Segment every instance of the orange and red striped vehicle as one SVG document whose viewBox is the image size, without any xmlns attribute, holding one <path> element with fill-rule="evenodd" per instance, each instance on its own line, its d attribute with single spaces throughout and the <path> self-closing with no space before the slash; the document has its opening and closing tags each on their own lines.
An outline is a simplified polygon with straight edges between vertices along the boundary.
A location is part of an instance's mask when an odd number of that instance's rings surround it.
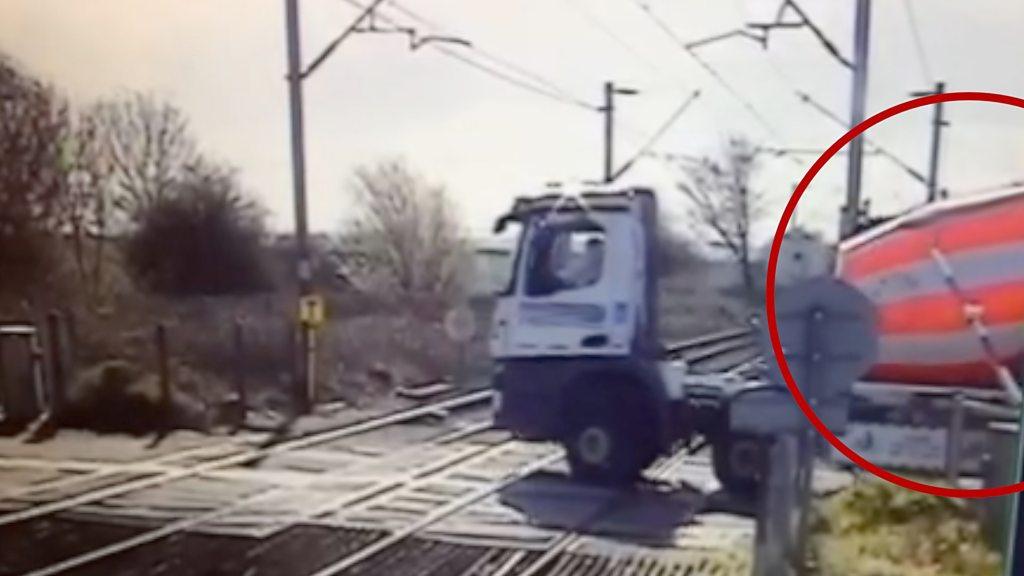
<svg viewBox="0 0 1024 576">
<path fill-rule="evenodd" d="M 875 303 L 880 340 L 879 360 L 866 378 L 870 381 L 972 388 L 998 387 L 1000 364 L 1017 374 L 1024 358 L 1024 189 L 995 194 L 944 200 L 921 207 L 854 236 L 840 244 L 836 274 L 863 291 Z"/>
</svg>

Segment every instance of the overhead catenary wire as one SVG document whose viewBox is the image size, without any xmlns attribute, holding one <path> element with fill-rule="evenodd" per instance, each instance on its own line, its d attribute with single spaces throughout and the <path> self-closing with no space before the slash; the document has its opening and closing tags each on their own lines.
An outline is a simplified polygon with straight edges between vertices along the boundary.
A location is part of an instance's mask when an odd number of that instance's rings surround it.
<svg viewBox="0 0 1024 576">
<path fill-rule="evenodd" d="M 474 60 L 450 48 L 442 46 L 434 46 L 441 54 L 467 65 L 506 83 L 565 104 L 574 106 L 595 112 L 599 111 L 599 107 L 588 103 L 580 99 L 567 97 L 558 93 L 553 92 L 524 81 L 495 68 Z"/>
<path fill-rule="evenodd" d="M 571 8 L 585 21 L 591 26 L 600 32 L 631 55 L 635 60 L 641 63 L 650 70 L 656 72 L 661 72 L 663 68 L 646 56 L 627 41 L 611 27 L 604 22 L 581 2 L 577 0 L 563 0 L 563 3 L 567 5 Z"/>
<path fill-rule="evenodd" d="M 324 48 L 300 74 L 300 78 L 304 79 L 310 75 L 325 62 L 340 45 L 345 40 L 351 35 L 357 32 L 359 25 L 371 16 L 376 8 L 382 4 L 385 0 L 373 0 L 373 2 L 363 9 L 359 16 Z"/>
<path fill-rule="evenodd" d="M 448 57 L 473 68 L 497 80 L 558 102 L 595 112 L 599 110 L 597 106 L 577 97 L 536 73 L 512 62 L 483 51 L 479 46 L 462 46 L 457 50 L 440 43 L 430 43 L 425 45 Z M 374 12 L 377 19 L 393 26 L 400 25 L 395 19 L 381 13 L 379 8 Z M 358 0 L 341 0 L 359 10 L 367 10 L 368 5 Z M 463 51 L 473 53 L 499 65 L 494 66 L 469 57 Z M 407 10 L 392 3 L 391 4 L 396 10 Z M 419 19 L 410 15 L 410 18 Z M 499 68 L 505 67 L 508 71 Z"/>
<path fill-rule="evenodd" d="M 779 131 L 762 113 L 712 66 L 702 58 L 660 17 L 656 14 L 644 0 L 632 0 L 635 5 L 667 36 L 738 102 L 769 134 L 778 139 Z"/>
<path fill-rule="evenodd" d="M 825 50 L 834 58 L 849 69 L 854 68 L 853 63 L 848 57 L 844 56 L 838 48 L 797 3 L 793 0 L 783 0 L 778 10 L 775 22 L 766 24 L 752 24 L 751 27 L 762 30 L 764 35 L 763 44 L 767 47 L 770 30 L 777 28 L 805 27 L 810 30 Z M 788 23 L 783 20 L 787 9 L 793 11 L 800 19 L 800 23 Z"/>
<path fill-rule="evenodd" d="M 871 147 L 872 152 L 886 158 L 899 167 L 912 178 L 923 184 L 927 182 L 927 178 L 919 171 L 896 155 L 862 134 L 865 142 Z M 826 117 L 845 128 L 848 127 L 847 122 L 825 106 L 816 100 L 808 93 L 797 90 L 796 94 L 800 101 L 810 106 Z"/>
<path fill-rule="evenodd" d="M 1020 178 L 1011 180 L 998 184 L 975 188 L 962 190 L 955 190 L 956 195 L 972 195 L 985 194 L 1016 189 L 1024 189 L 1024 178 Z"/>
<path fill-rule="evenodd" d="M 927 84 L 935 84 L 935 78 L 925 49 L 915 11 L 911 0 L 903 0 L 904 7 L 913 42 L 915 46 L 917 57 L 924 79 Z"/>
<path fill-rule="evenodd" d="M 466 48 L 481 58 L 490 62 L 498 67 L 505 68 L 523 77 L 566 100 L 581 104 L 596 111 L 598 107 L 590 104 L 548 78 L 519 64 L 485 49 L 476 44 Z M 445 27 L 400 3 L 392 0 L 386 5 L 399 13 L 420 24 L 445 35 L 452 34 Z M 360 3 L 356 0 L 343 0 L 355 6 Z M 434 46 L 444 53 L 443 46 Z"/>
<path fill-rule="evenodd" d="M 770 22 L 753 23 L 747 22 L 746 26 L 686 43 L 689 48 L 696 48 L 724 40 L 738 37 L 751 39 L 767 50 L 772 31 L 780 29 L 795 29 L 806 28 L 811 32 L 826 51 L 835 59 L 844 66 L 850 69 L 854 67 L 852 61 L 846 57 L 824 32 L 794 0 L 783 0 L 776 12 L 775 19 Z M 791 11 L 797 15 L 799 21 L 787 20 L 786 14 Z"/>
<path fill-rule="evenodd" d="M 657 143 L 701 94 L 699 89 L 692 92 L 690 96 L 685 100 L 681 104 L 669 117 L 651 136 L 631 158 L 618 169 L 612 176 L 611 180 L 615 181 L 631 168 L 639 158 L 643 157 L 649 149 Z"/>
</svg>

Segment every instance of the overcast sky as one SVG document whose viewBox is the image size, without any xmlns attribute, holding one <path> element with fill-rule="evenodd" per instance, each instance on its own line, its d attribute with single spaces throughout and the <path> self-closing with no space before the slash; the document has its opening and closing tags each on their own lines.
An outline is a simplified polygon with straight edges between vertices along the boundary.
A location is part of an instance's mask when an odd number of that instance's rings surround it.
<svg viewBox="0 0 1024 576">
<path fill-rule="evenodd" d="M 661 151 L 702 155 L 718 153 L 728 135 L 741 134 L 767 146 L 822 149 L 841 135 L 843 129 L 797 99 L 793 89 L 805 91 L 846 117 L 851 77 L 805 30 L 785 30 L 772 34 L 769 51 L 740 38 L 701 49 L 700 55 L 767 121 L 763 123 L 674 43 L 633 0 L 398 0 L 437 28 L 416 24 L 425 32 L 462 36 L 483 52 L 452 46 L 452 50 L 478 62 L 491 55 L 543 79 L 576 98 L 598 105 L 605 79 L 641 90 L 641 95 L 620 98 L 618 152 L 624 161 L 695 88 L 703 94 L 656 147 Z M 447 186 L 472 230 L 483 233 L 514 196 L 538 192 L 547 181 L 588 179 L 600 176 L 602 123 L 598 113 L 507 84 L 427 47 L 411 53 L 404 37 L 389 35 L 356 35 L 305 83 L 311 226 L 318 230 L 337 230 L 350 208 L 344 185 L 354 166 L 400 155 L 430 179 Z M 283 0 L 0 0 L 0 48 L 32 72 L 60 87 L 78 104 L 126 90 L 149 91 L 184 108 L 205 151 L 240 167 L 246 185 L 271 208 L 274 228 L 288 230 L 292 224 Z M 1023 3 L 994 0 L 950 2 L 911 0 L 924 57 L 916 49 L 906 1 L 876 0 L 873 6 L 868 111 L 879 111 L 942 78 L 952 90 L 979 90 L 1024 95 Z M 1024 111 L 983 104 L 948 104 L 941 182 L 956 194 L 1024 176 Z M 727 31 L 747 21 L 772 19 L 779 0 L 645 0 L 653 12 L 682 39 L 691 40 Z M 870 136 L 920 170 L 926 167 L 931 110 L 924 108 L 873 129 Z M 837 157 L 809 190 L 799 215 L 802 223 L 833 236 L 843 192 L 845 161 Z M 895 209 L 923 200 L 924 189 L 883 158 L 871 158 L 866 162 L 865 192 L 876 208 Z M 301 0 L 304 58 L 306 62 L 359 12 L 343 0 Z M 851 53 L 854 0 L 800 0 L 800 4 L 846 55 Z M 662 161 L 646 160 L 629 173 L 628 182 L 658 186 L 666 212 L 685 219 L 685 202 L 672 186 L 679 172 Z M 767 159 L 758 182 L 774 201 L 773 216 L 813 158 Z M 381 13 L 413 23 L 387 0 Z M 765 237 L 775 225 L 765 221 L 759 233 Z"/>
</svg>

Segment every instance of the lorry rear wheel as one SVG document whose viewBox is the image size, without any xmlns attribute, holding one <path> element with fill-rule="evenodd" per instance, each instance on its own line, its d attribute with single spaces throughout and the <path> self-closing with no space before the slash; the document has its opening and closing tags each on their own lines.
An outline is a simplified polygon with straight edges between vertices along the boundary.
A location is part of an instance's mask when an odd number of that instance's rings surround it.
<svg viewBox="0 0 1024 576">
<path fill-rule="evenodd" d="M 627 484 L 637 479 L 644 468 L 650 464 L 656 455 L 653 445 L 641 422 L 620 410 L 616 412 L 611 401 L 591 401 L 585 406 L 580 406 L 563 441 L 573 477 L 586 481 L 605 484 Z"/>
<path fill-rule="evenodd" d="M 714 442 L 712 459 L 715 475 L 726 491 L 743 496 L 752 496 L 756 494 L 766 471 L 766 448 L 763 441 L 757 436 L 741 434 L 729 436 L 725 435 Z"/>
</svg>

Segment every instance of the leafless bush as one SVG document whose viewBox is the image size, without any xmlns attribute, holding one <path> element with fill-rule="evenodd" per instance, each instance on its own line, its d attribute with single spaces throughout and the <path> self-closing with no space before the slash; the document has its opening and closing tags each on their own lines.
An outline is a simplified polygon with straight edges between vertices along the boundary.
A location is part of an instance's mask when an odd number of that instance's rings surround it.
<svg viewBox="0 0 1024 576">
<path fill-rule="evenodd" d="M 357 287 L 406 299 L 450 303 L 461 293 L 460 272 L 466 249 L 452 203 L 443 187 L 430 184 L 400 161 L 390 161 L 357 169 L 350 185 L 350 191 L 357 207 L 357 214 L 342 242 L 342 262 L 346 273 Z"/>
</svg>

